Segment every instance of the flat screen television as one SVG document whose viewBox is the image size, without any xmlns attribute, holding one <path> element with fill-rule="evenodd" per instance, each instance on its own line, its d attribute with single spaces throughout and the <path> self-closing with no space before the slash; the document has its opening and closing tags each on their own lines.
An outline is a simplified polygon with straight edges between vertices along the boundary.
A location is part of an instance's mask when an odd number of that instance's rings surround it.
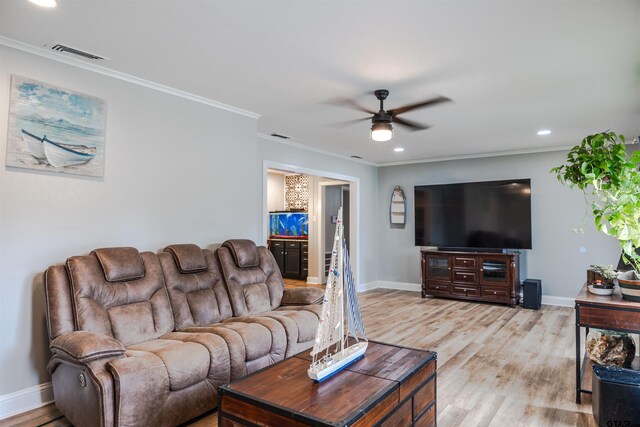
<svg viewBox="0 0 640 427">
<path fill-rule="evenodd" d="M 415 246 L 436 246 L 443 249 L 531 249 L 531 190 L 530 179 L 515 179 L 511 180 L 415 186 Z"/>
<path fill-rule="evenodd" d="M 285 238 L 308 238 L 308 212 L 286 212 L 270 212 L 270 237 Z"/>
</svg>

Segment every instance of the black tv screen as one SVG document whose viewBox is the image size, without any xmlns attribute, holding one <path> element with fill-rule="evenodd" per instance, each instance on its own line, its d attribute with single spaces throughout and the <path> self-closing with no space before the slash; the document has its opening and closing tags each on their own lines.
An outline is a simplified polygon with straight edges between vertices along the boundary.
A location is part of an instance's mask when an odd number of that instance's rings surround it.
<svg viewBox="0 0 640 427">
<path fill-rule="evenodd" d="M 415 246 L 435 246 L 444 248 L 521 249 L 531 249 L 531 190 L 530 179 L 518 179 L 514 180 L 415 186 Z"/>
</svg>

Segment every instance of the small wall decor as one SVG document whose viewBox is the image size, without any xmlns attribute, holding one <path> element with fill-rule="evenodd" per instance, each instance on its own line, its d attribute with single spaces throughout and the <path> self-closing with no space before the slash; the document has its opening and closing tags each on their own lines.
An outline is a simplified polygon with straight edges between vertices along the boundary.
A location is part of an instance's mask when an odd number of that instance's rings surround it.
<svg viewBox="0 0 640 427">
<path fill-rule="evenodd" d="M 391 196 L 390 207 L 390 224 L 399 224 L 403 225 L 406 224 L 406 199 L 405 194 L 403 190 L 400 186 L 395 186 Z"/>
<path fill-rule="evenodd" d="M 309 198 L 309 176 L 305 175 L 287 175 L 285 178 L 285 210 L 308 210 Z"/>
<path fill-rule="evenodd" d="M 101 99 L 19 76 L 13 75 L 11 83 L 11 95 L 7 147 L 6 166 L 98 177 L 103 176 L 106 117 L 106 102 Z"/>
</svg>

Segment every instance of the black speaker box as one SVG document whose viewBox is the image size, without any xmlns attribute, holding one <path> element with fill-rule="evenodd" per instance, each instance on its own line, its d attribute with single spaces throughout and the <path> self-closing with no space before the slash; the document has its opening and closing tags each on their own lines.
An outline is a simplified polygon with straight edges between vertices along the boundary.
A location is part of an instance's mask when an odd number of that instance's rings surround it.
<svg viewBox="0 0 640 427">
<path fill-rule="evenodd" d="M 542 292 L 541 285 L 541 280 L 537 279 L 526 279 L 523 283 L 523 308 L 536 310 L 540 309 L 541 305 Z"/>
<path fill-rule="evenodd" d="M 592 403 L 593 415 L 599 426 L 615 426 L 636 427 L 640 426 L 640 372 L 635 370 L 608 366 L 602 366 L 594 364 L 592 380 Z"/>
</svg>

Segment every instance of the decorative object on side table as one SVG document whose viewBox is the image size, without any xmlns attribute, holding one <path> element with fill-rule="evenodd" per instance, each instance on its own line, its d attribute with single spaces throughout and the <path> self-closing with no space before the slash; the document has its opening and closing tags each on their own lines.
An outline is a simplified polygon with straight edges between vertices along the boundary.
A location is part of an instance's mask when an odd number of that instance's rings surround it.
<svg viewBox="0 0 640 427">
<path fill-rule="evenodd" d="M 576 146 L 569 151 L 566 164 L 551 169 L 561 183 L 572 188 L 577 187 L 582 190 L 598 230 L 617 239 L 622 249 L 622 257 L 636 272 L 640 271 L 640 255 L 636 250 L 640 245 L 640 198 L 639 194 L 640 180 L 640 151 L 636 150 L 631 155 L 627 154 L 624 136 L 608 131 L 587 136 Z M 631 277 L 623 277 L 624 285 L 621 290 L 625 299 L 640 297 L 640 281 L 637 274 L 627 274 Z M 591 204 L 586 196 L 590 196 L 594 200 Z"/>
<path fill-rule="evenodd" d="M 635 345 L 633 339 L 626 333 L 614 331 L 602 330 L 595 329 L 590 331 L 587 338 L 586 347 L 590 359 L 595 363 L 602 365 L 606 365 L 622 367 L 629 367 L 635 356 Z"/>
<path fill-rule="evenodd" d="M 613 294 L 615 283 L 618 273 L 614 270 L 612 265 L 591 265 L 587 271 L 587 278 L 588 288 L 591 293 L 605 296 Z"/>
</svg>

